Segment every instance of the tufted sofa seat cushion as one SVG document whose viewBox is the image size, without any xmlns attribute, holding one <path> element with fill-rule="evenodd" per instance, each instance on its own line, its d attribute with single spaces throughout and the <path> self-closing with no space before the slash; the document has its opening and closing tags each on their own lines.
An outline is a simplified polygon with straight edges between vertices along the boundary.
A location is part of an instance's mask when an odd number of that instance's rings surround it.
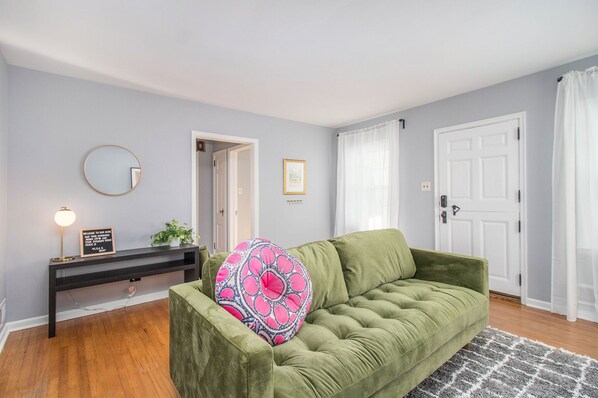
<svg viewBox="0 0 598 398">
<path fill-rule="evenodd" d="M 299 396 L 303 397 L 326 396 L 369 396 L 433 353 L 461 331 L 481 320 L 486 321 L 488 301 L 482 294 L 468 289 L 451 285 L 414 279 L 406 279 L 383 284 L 351 299 L 346 303 L 320 309 L 310 313 L 302 327 L 290 341 L 273 348 L 275 365 L 273 371 L 275 397 Z"/>
</svg>

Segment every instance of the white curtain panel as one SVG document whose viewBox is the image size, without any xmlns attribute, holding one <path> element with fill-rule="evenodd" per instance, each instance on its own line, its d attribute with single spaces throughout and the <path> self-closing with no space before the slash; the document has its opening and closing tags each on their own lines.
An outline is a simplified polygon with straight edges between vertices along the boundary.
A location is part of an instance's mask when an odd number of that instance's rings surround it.
<svg viewBox="0 0 598 398">
<path fill-rule="evenodd" d="M 580 316 L 587 319 L 598 320 L 598 308 L 598 66 L 584 71 L 573 71 L 566 74 L 558 85 L 555 118 L 555 128 L 553 162 L 553 220 L 552 243 L 552 311 L 566 315 L 568 320 L 573 321 Z"/>
<path fill-rule="evenodd" d="M 337 184 L 337 192 L 335 230 L 335 236 L 358 231 L 398 227 L 399 201 L 399 121 L 395 120 L 364 129 L 339 134 L 338 141 Z"/>
</svg>

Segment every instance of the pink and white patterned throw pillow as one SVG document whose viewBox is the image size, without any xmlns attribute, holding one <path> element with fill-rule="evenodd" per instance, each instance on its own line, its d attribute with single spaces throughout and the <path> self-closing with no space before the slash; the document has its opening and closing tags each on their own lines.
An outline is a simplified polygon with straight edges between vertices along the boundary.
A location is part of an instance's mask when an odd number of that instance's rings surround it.
<svg viewBox="0 0 598 398">
<path fill-rule="evenodd" d="M 311 305 L 313 293 L 309 274 L 299 260 L 277 245 L 265 239 L 257 238 L 241 242 L 222 264 L 216 276 L 215 293 L 216 302 L 271 345 L 278 345 L 291 339 L 300 328 Z"/>
</svg>

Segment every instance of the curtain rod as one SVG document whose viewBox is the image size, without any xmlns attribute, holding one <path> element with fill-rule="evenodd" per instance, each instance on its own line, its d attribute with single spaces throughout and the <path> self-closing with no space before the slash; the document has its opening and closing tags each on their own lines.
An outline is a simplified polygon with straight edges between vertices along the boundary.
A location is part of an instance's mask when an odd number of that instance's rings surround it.
<svg viewBox="0 0 598 398">
<path fill-rule="evenodd" d="M 397 120 L 401 123 L 401 127 L 404 131 L 405 127 L 405 119 L 401 118 Z M 388 122 L 384 122 L 368 127 L 364 128 L 364 129 L 376 127 L 376 126 L 381 125 L 386 123 Z M 341 133 L 337 133 L 336 137 L 337 136 L 338 138 Z M 360 128 L 359 130 L 361 130 Z M 343 133 L 345 133 L 344 131 Z"/>
<path fill-rule="evenodd" d="M 563 76 L 561 76 L 557 78 L 557 82 L 560 82 L 563 78 Z"/>
</svg>

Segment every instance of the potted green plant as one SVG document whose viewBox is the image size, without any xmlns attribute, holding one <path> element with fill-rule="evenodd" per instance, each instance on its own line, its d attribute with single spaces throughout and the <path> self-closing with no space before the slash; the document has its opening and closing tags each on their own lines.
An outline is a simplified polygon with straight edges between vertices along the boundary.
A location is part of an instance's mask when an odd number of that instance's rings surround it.
<svg viewBox="0 0 598 398">
<path fill-rule="evenodd" d="M 192 244 L 195 239 L 199 239 L 199 235 L 193 233 L 193 229 L 186 224 L 179 225 L 178 220 L 174 219 L 165 223 L 166 229 L 160 231 L 152 236 L 152 246 L 169 245 L 175 247 L 181 245 Z"/>
</svg>

